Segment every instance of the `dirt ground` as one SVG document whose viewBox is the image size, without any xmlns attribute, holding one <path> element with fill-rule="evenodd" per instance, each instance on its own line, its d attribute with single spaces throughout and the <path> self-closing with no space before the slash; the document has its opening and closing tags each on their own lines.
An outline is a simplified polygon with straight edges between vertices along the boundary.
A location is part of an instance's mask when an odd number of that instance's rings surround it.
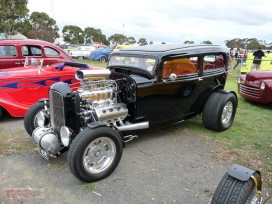
<svg viewBox="0 0 272 204">
<path fill-rule="evenodd" d="M 127 143 L 126 148 L 124 149 L 122 158 L 116 170 L 107 178 L 95 183 L 91 184 L 82 183 L 73 176 L 68 167 L 66 158 L 67 154 L 63 154 L 59 158 L 48 161 L 41 157 L 38 152 L 30 148 L 28 152 L 17 155 L 13 154 L 4 156 L 0 156 L 1 167 L 0 174 L 0 204 L 18 203 L 22 204 L 26 203 L 65 204 L 75 203 L 104 204 L 168 204 L 172 203 L 209 204 L 217 185 L 232 163 L 228 162 L 219 162 L 213 159 L 211 151 L 221 149 L 217 143 L 206 140 L 202 137 L 185 132 L 177 132 L 174 127 L 170 127 L 140 134 L 139 138 Z M 13 118 L 9 116 L 5 116 L 0 122 L 1 131 L 22 130 L 22 137 L 28 134 L 23 131 L 23 118 Z M 21 198 L 13 198 L 13 191 L 27 192 L 32 192 L 30 196 L 22 193 Z M 29 136 L 29 143 L 33 142 Z"/>
</svg>

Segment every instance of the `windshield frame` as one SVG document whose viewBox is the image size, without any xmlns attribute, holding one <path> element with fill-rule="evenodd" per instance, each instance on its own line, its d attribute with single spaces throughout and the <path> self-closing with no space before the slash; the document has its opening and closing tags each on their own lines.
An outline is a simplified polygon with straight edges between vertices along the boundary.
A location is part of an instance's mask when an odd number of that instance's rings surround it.
<svg viewBox="0 0 272 204">
<path fill-rule="evenodd" d="M 158 67 L 158 63 L 159 61 L 157 57 L 156 56 L 144 55 L 115 55 L 113 54 L 109 59 L 107 66 L 107 67 L 111 68 L 112 67 L 119 67 L 133 69 L 142 70 L 151 74 L 154 74 L 157 67 Z M 120 62 L 114 62 L 114 60 L 118 60 Z"/>
</svg>

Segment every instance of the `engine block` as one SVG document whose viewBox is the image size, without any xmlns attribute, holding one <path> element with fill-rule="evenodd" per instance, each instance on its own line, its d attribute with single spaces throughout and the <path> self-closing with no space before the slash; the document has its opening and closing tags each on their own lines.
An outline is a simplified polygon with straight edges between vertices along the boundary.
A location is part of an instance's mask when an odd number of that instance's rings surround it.
<svg viewBox="0 0 272 204">
<path fill-rule="evenodd" d="M 125 103 L 118 103 L 117 96 L 118 98 L 118 86 L 114 80 L 106 79 L 110 72 L 107 70 L 101 70 L 101 73 L 99 74 L 98 70 L 81 70 L 76 72 L 77 78 L 81 80 L 82 87 L 77 91 L 79 94 L 81 101 L 80 108 L 81 106 L 81 113 L 88 117 L 90 116 L 94 116 L 100 120 L 109 123 L 114 123 L 123 120 L 128 116 L 128 110 Z"/>
</svg>

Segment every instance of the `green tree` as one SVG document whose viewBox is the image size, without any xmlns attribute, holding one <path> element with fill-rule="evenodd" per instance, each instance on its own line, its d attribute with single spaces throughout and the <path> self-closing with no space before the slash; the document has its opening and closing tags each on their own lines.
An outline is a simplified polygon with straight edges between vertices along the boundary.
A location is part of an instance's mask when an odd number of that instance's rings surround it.
<svg viewBox="0 0 272 204">
<path fill-rule="evenodd" d="M 130 45 L 132 45 L 136 43 L 136 41 L 134 37 L 128 37 L 127 40 Z"/>
<path fill-rule="evenodd" d="M 163 44 L 167 44 L 164 42 L 160 43 Z"/>
<path fill-rule="evenodd" d="M 150 41 L 149 44 L 152 45 L 153 45 L 153 41 Z"/>
<path fill-rule="evenodd" d="M 212 44 L 212 42 L 208 40 L 207 41 L 203 41 L 203 44 Z"/>
<path fill-rule="evenodd" d="M 247 43 L 246 49 L 253 50 L 257 49 L 261 44 L 259 42 L 256 38 L 252 38 L 248 40 L 248 45 Z"/>
<path fill-rule="evenodd" d="M 243 48 L 245 47 L 245 43 L 247 40 L 245 39 L 235 38 L 231 40 L 227 40 L 223 41 L 226 43 L 226 46 L 232 48 L 230 47 L 235 48 Z"/>
<path fill-rule="evenodd" d="M 84 32 L 84 36 L 86 43 L 90 43 L 97 42 L 107 45 L 108 45 L 108 42 L 105 35 L 102 34 L 102 30 L 100 29 L 96 29 L 92 27 L 89 27 L 85 28 Z"/>
<path fill-rule="evenodd" d="M 126 41 L 127 43 L 127 37 L 122 34 L 113 34 L 115 35 L 111 35 L 108 39 L 109 43 L 110 41 L 111 43 L 116 45 L 125 43 Z"/>
<path fill-rule="evenodd" d="M 138 42 L 137 42 L 140 46 L 147 45 L 148 44 L 146 39 L 144 38 L 140 38 Z"/>
<path fill-rule="evenodd" d="M 188 41 L 188 40 L 183 43 L 184 44 L 194 44 L 194 41 Z"/>
<path fill-rule="evenodd" d="M 59 32 L 58 34 L 59 29 L 57 25 L 56 26 L 56 21 L 47 14 L 42 12 L 33 12 L 30 16 L 29 21 L 30 26 L 31 24 L 31 30 L 27 32 L 26 36 L 29 38 L 44 40 L 49 42 L 53 43 L 55 39 L 59 37 Z"/>
<path fill-rule="evenodd" d="M 17 27 L 19 22 L 20 23 L 25 22 L 28 16 L 28 14 L 29 10 L 27 8 L 28 0 L 0 0 L 0 31 L 1 33 L 5 33 L 6 35 L 15 34 L 17 31 Z"/>
<path fill-rule="evenodd" d="M 65 27 L 64 25 L 62 32 L 64 41 L 72 44 L 80 44 L 84 43 L 84 34 L 81 28 L 77 26 L 73 25 L 66 25 Z"/>
<path fill-rule="evenodd" d="M 86 29 L 85 27 L 84 34 L 84 35 L 86 43 L 101 42 L 100 35 L 99 33 L 95 28 L 91 27 L 87 27 Z"/>
</svg>

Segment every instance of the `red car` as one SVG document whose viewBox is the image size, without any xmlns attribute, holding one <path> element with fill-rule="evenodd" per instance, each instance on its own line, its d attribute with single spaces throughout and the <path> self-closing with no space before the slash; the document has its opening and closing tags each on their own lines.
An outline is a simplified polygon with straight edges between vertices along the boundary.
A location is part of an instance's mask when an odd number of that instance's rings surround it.
<svg viewBox="0 0 272 204">
<path fill-rule="evenodd" d="M 260 103 L 264 103 L 264 104 L 272 102 L 272 71 L 252 71 L 254 72 L 249 72 L 245 75 L 241 75 L 238 79 L 238 91 L 241 96 L 242 97 L 248 100 L 249 100 Z"/>
<path fill-rule="evenodd" d="M 50 65 L 57 63 L 63 63 L 67 61 L 73 61 L 71 57 L 63 50 L 59 47 L 51 43 L 43 41 L 27 39 L 27 40 L 5 39 L 0 41 L 0 69 L 9 68 L 20 67 L 24 66 L 25 58 L 28 57 L 39 59 L 45 59 L 43 66 Z"/>
<path fill-rule="evenodd" d="M 37 62 L 42 63 L 42 60 L 36 60 L 31 58 L 32 64 L 36 63 L 36 66 L 31 66 L 14 68 L 4 69 L 0 69 L 0 119 L 4 109 L 7 110 L 10 115 L 14 117 L 24 117 L 26 112 L 31 105 L 37 102 L 42 98 L 48 98 L 48 90 L 51 85 L 57 82 L 63 81 L 68 84 L 74 91 L 80 86 L 79 81 L 75 77 L 75 71 L 79 69 L 104 69 L 97 67 L 89 67 L 88 65 L 79 63 L 71 62 L 66 62 L 63 64 L 56 64 L 52 66 L 46 66 L 38 65 Z"/>
</svg>

